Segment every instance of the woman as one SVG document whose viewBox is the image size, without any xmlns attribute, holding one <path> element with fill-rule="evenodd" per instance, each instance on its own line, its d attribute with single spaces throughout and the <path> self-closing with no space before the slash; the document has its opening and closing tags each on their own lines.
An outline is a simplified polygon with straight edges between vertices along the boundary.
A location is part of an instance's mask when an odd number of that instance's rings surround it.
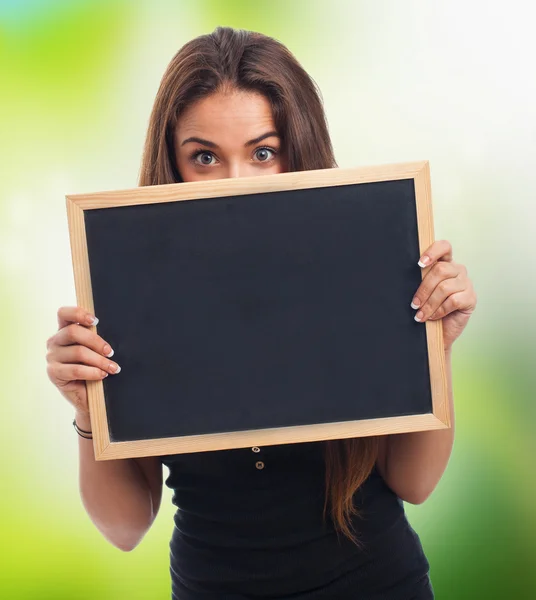
<svg viewBox="0 0 536 600">
<path fill-rule="evenodd" d="M 387 599 L 433 598 L 428 564 L 419 539 L 405 517 L 403 502 L 422 503 L 435 488 L 449 460 L 454 429 L 369 438 L 100 462 L 94 461 L 85 382 L 120 373 L 110 345 L 90 329 L 97 319 L 79 307 L 58 310 L 59 331 L 48 341 L 48 376 L 75 409 L 75 427 L 79 433 L 80 490 L 85 509 L 104 536 L 119 549 L 131 550 L 139 543 L 157 516 L 162 494 L 162 463 L 170 468 L 166 484 L 174 490 L 173 503 L 178 507 L 170 548 L 173 598 L 182 600 L 206 598 Z M 322 105 L 313 82 L 284 46 L 261 34 L 219 28 L 188 43 L 173 58 L 163 78 L 151 116 L 141 170 L 140 185 L 148 185 L 336 167 Z M 419 264 L 429 270 L 411 302 L 417 320 L 442 319 L 451 398 L 450 360 L 452 344 L 465 327 L 477 301 L 465 268 L 452 260 L 451 244 L 442 240 L 429 247 Z"/>
</svg>

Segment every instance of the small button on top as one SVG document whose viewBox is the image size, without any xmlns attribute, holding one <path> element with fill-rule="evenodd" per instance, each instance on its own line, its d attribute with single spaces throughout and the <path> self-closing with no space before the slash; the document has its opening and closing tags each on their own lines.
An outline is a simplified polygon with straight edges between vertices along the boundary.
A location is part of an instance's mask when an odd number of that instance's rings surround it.
<svg viewBox="0 0 536 600">
<path fill-rule="evenodd" d="M 254 453 L 258 453 L 260 452 L 260 448 L 258 447 L 253 447 L 252 450 Z"/>
<path fill-rule="evenodd" d="M 257 469 L 260 470 L 264 469 L 264 462 L 260 461 L 257 461 L 255 466 L 256 466 Z"/>
</svg>

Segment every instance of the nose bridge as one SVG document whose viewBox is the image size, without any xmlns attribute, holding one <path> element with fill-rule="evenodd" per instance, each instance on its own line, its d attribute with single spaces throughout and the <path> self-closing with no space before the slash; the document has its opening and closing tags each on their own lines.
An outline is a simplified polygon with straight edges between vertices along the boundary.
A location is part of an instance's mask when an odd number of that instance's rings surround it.
<svg viewBox="0 0 536 600">
<path fill-rule="evenodd" d="M 236 178 L 240 177 L 244 175 L 244 166 L 239 159 L 234 159 L 229 162 L 228 178 Z"/>
</svg>

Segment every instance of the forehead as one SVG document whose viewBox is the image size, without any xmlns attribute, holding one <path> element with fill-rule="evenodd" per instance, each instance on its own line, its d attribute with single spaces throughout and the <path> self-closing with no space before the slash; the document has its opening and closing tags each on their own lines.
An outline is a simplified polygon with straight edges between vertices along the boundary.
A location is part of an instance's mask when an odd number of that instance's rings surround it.
<svg viewBox="0 0 536 600">
<path fill-rule="evenodd" d="M 271 129 L 275 129 L 271 107 L 269 101 L 261 94 L 254 92 L 232 90 L 228 92 L 217 92 L 196 102 L 185 110 L 179 118 L 177 124 L 177 135 L 179 143 L 188 137 L 193 136 L 203 137 L 217 143 L 223 139 L 228 142 L 232 142 L 234 137 L 253 139 Z"/>
</svg>

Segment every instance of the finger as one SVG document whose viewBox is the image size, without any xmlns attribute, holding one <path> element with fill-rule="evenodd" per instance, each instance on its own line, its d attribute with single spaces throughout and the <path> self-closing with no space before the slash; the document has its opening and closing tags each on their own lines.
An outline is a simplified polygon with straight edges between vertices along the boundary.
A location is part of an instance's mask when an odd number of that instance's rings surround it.
<svg viewBox="0 0 536 600">
<path fill-rule="evenodd" d="M 72 381 L 92 381 L 101 380 L 107 377 L 108 373 L 96 367 L 92 367 L 78 364 L 67 364 L 57 363 L 50 366 L 49 373 L 51 380 L 57 384 L 66 383 Z"/>
<path fill-rule="evenodd" d="M 464 291 L 453 294 L 447 298 L 447 299 L 429 318 L 429 320 L 437 320 L 443 318 L 449 314 L 456 311 L 467 312 L 472 312 L 475 303 L 474 299 L 475 297 L 471 290 L 464 290 Z"/>
<path fill-rule="evenodd" d="M 121 371 L 121 367 L 115 362 L 108 359 L 88 348 L 81 345 L 71 345 L 69 346 L 57 346 L 53 352 L 52 361 L 64 364 L 83 364 L 87 366 L 91 366 L 96 367 L 111 374 L 116 374 Z"/>
<path fill-rule="evenodd" d="M 429 267 L 439 260 L 448 262 L 452 261 L 452 245 L 446 240 L 441 240 L 433 243 L 421 256 L 418 263 L 421 268 Z"/>
<path fill-rule="evenodd" d="M 467 288 L 466 282 L 460 278 L 456 277 L 442 280 L 436 287 L 428 300 L 415 315 L 415 320 L 419 322 L 424 322 L 436 312 L 447 300 L 447 299 L 453 295 L 463 291 Z M 443 313 L 448 315 L 448 312 Z"/>
<path fill-rule="evenodd" d="M 61 329 L 72 323 L 77 323 L 86 326 L 94 326 L 98 323 L 98 319 L 88 311 L 80 307 L 61 307 L 58 311 L 57 316 L 58 324 L 58 328 Z"/>
<path fill-rule="evenodd" d="M 453 262 L 446 262 L 440 261 L 433 265 L 425 275 L 419 287 L 416 291 L 410 306 L 414 309 L 422 308 L 429 299 L 434 291 L 441 281 L 459 276 L 461 272 L 460 265 Z"/>
<path fill-rule="evenodd" d="M 85 346 L 102 355 L 109 358 L 113 356 L 114 352 L 109 343 L 95 332 L 76 324 L 71 324 L 58 331 L 54 337 L 52 346 L 66 346 L 76 344 Z"/>
</svg>

